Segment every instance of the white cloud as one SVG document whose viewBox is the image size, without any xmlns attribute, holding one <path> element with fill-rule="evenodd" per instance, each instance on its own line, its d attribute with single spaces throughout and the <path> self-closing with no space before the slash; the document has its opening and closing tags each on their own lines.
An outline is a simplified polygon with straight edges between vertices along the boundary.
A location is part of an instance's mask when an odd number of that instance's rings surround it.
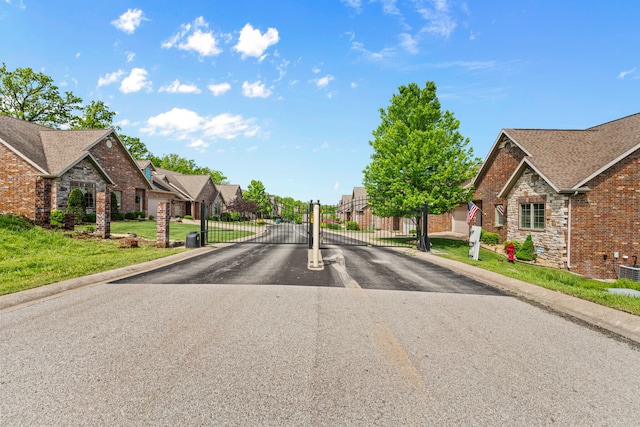
<svg viewBox="0 0 640 427">
<path fill-rule="evenodd" d="M 126 73 L 122 70 L 118 70 L 118 71 L 111 73 L 107 73 L 104 77 L 100 77 L 98 80 L 98 87 L 110 84 L 119 81 L 121 76 L 125 74 Z"/>
<path fill-rule="evenodd" d="M 338 190 L 340 187 L 340 183 L 338 182 L 336 182 L 333 187 L 335 189 L 333 190 Z"/>
<path fill-rule="evenodd" d="M 321 72 L 321 69 L 319 67 L 315 66 L 310 70 L 315 74 L 317 74 Z"/>
<path fill-rule="evenodd" d="M 417 40 L 411 36 L 412 35 L 405 33 L 403 33 L 399 35 L 400 43 L 400 45 L 408 52 L 412 54 L 417 54 L 418 52 L 417 44 Z"/>
<path fill-rule="evenodd" d="M 223 51 L 218 47 L 216 38 L 212 32 L 208 30 L 208 24 L 203 17 L 197 17 L 193 23 L 182 24 L 180 31 L 167 40 L 162 43 L 161 47 L 166 49 L 173 48 L 189 51 L 195 51 L 201 56 L 215 56 Z"/>
<path fill-rule="evenodd" d="M 325 150 L 329 148 L 329 144 L 328 143 L 324 143 L 319 146 L 319 147 L 312 149 L 312 152 L 318 152 L 322 150 Z"/>
<path fill-rule="evenodd" d="M 122 80 L 120 87 L 120 91 L 124 93 L 132 93 L 137 92 L 143 89 L 150 91 L 152 87 L 152 82 L 147 79 L 148 72 L 142 68 L 133 68 L 130 74 Z"/>
<path fill-rule="evenodd" d="M 441 63 L 437 64 L 437 68 L 461 67 L 466 68 L 469 70 L 484 70 L 496 68 L 498 64 L 496 60 L 490 60 L 488 61 L 457 61 Z"/>
<path fill-rule="evenodd" d="M 636 71 L 637 67 L 632 68 L 632 69 L 620 72 L 618 76 L 619 79 L 623 79 L 628 75 L 634 74 Z"/>
<path fill-rule="evenodd" d="M 254 119 L 245 119 L 240 115 L 233 115 L 225 113 L 207 119 L 203 126 L 205 135 L 214 138 L 233 139 L 239 136 L 251 137 L 257 135 L 260 129 L 258 126 L 253 124 Z"/>
<path fill-rule="evenodd" d="M 202 92 L 197 86 L 193 85 L 185 84 L 181 84 L 177 78 L 169 85 L 164 86 L 159 89 L 159 92 L 176 93 L 195 93 L 197 94 Z"/>
<path fill-rule="evenodd" d="M 259 58 L 261 62 L 265 56 L 264 53 L 268 47 L 275 44 L 279 41 L 278 29 L 270 28 L 262 35 L 259 30 L 252 27 L 251 24 L 247 23 L 240 32 L 238 43 L 234 46 L 234 50 L 238 51 L 244 59 L 247 56 Z"/>
<path fill-rule="evenodd" d="M 191 142 L 191 143 L 187 144 L 187 147 L 193 148 L 197 151 L 201 152 L 205 152 L 207 147 L 209 147 L 210 144 L 206 142 L 201 139 L 196 139 Z"/>
<path fill-rule="evenodd" d="M 127 62 L 132 62 L 134 59 L 136 54 L 132 52 L 125 52 L 126 58 L 127 58 Z"/>
<path fill-rule="evenodd" d="M 260 80 L 254 83 L 250 83 L 245 81 L 242 86 L 242 91 L 244 96 L 251 98 L 257 98 L 255 97 L 265 98 L 269 97 L 273 92 L 265 86 Z"/>
<path fill-rule="evenodd" d="M 334 80 L 334 76 L 330 75 L 326 75 L 326 76 L 316 79 L 311 80 L 311 82 L 315 83 L 318 88 L 324 88 L 328 86 L 330 82 Z"/>
<path fill-rule="evenodd" d="M 231 89 L 231 85 L 228 83 L 222 83 L 218 84 L 211 84 L 206 87 L 211 91 L 214 96 L 218 96 L 222 95 Z"/>
<path fill-rule="evenodd" d="M 79 58 L 81 55 L 80 51 L 79 53 L 78 51 L 75 55 L 76 58 Z"/>
<path fill-rule="evenodd" d="M 369 51 L 364 47 L 363 43 L 354 41 L 351 46 L 351 50 L 355 51 L 361 54 L 363 58 L 369 61 L 376 61 L 374 62 L 384 61 L 390 58 L 395 55 L 396 51 L 392 48 L 385 48 L 377 52 Z"/>
<path fill-rule="evenodd" d="M 418 13 L 427 21 L 427 24 L 423 27 L 421 31 L 443 37 L 449 37 L 453 32 L 457 25 L 450 11 L 448 0 L 432 0 L 431 3 L 433 7 L 418 5 Z"/>
<path fill-rule="evenodd" d="M 341 0 L 341 2 L 345 4 L 345 5 L 354 9 L 359 12 L 361 7 L 361 0 Z"/>
<path fill-rule="evenodd" d="M 350 85 L 351 88 L 354 89 L 358 87 L 360 85 L 356 82 L 351 82 Z"/>
<path fill-rule="evenodd" d="M 118 19 L 111 21 L 111 24 L 120 30 L 128 34 L 133 34 L 137 28 L 143 20 L 147 20 L 144 16 L 143 11 L 139 9 L 128 9 L 127 12 L 123 13 Z"/>
<path fill-rule="evenodd" d="M 151 135 L 158 134 L 172 137 L 179 140 L 187 140 L 191 141 L 187 146 L 200 150 L 206 149 L 209 145 L 209 141 L 219 139 L 233 139 L 240 136 L 247 137 L 255 137 L 260 131 L 260 127 L 254 124 L 254 119 L 246 119 L 240 115 L 225 113 L 219 115 L 203 117 L 191 110 L 180 108 L 174 108 L 169 111 L 159 114 L 148 119 L 145 126 L 139 131 Z"/>
<path fill-rule="evenodd" d="M 247 152 L 253 152 L 257 150 L 258 150 L 258 146 L 251 146 L 246 149 Z"/>
</svg>

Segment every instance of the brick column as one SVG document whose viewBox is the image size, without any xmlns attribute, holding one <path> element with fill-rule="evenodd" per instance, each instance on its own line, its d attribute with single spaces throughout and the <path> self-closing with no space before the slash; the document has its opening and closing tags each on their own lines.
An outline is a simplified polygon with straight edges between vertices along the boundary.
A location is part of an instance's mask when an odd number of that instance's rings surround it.
<svg viewBox="0 0 640 427">
<path fill-rule="evenodd" d="M 159 202 L 157 206 L 157 247 L 162 248 L 169 248 L 170 214 L 170 204 L 167 202 Z"/>
<path fill-rule="evenodd" d="M 51 198 L 52 180 L 50 179 L 38 177 L 36 181 L 35 219 L 34 220 L 35 224 L 44 228 L 50 228 Z"/>
<path fill-rule="evenodd" d="M 106 239 L 110 237 L 110 203 L 111 201 L 109 192 L 97 192 L 96 197 L 96 233 L 100 238 Z"/>
</svg>

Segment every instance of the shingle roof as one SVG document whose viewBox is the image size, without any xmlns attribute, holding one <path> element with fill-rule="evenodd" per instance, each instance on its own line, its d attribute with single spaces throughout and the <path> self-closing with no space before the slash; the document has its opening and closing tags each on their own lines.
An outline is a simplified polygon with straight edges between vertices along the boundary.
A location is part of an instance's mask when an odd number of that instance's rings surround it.
<svg viewBox="0 0 640 427">
<path fill-rule="evenodd" d="M 238 191 L 240 190 L 240 185 L 217 185 L 216 187 L 221 194 L 223 199 L 226 204 L 236 199 Z"/>
<path fill-rule="evenodd" d="M 88 157 L 95 163 L 89 152 L 90 148 L 112 132 L 112 129 L 81 130 L 57 130 L 11 117 L 0 115 L 0 140 L 25 160 L 37 167 L 45 175 L 58 176 L 64 173 L 72 166 L 82 159 Z M 96 165 L 102 174 L 110 181 L 106 174 L 100 167 Z"/>
<path fill-rule="evenodd" d="M 527 153 L 525 161 L 543 175 L 556 188 L 562 190 L 576 189 L 584 185 L 589 180 L 640 148 L 640 112 L 614 121 L 583 130 L 504 129 L 503 129 L 491 152 L 496 149 L 497 144 L 505 135 Z"/>
</svg>

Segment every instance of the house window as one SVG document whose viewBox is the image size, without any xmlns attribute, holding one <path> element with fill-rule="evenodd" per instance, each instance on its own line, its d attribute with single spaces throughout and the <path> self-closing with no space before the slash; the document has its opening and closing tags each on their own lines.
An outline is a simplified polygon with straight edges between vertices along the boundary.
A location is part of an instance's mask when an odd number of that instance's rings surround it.
<svg viewBox="0 0 640 427">
<path fill-rule="evenodd" d="M 120 210 L 122 206 L 122 192 L 120 191 L 113 191 L 112 194 L 115 194 L 117 203 L 117 209 L 119 209 Z"/>
<path fill-rule="evenodd" d="M 71 190 L 78 188 L 82 191 L 85 199 L 86 208 L 91 209 L 95 209 L 95 183 L 86 182 L 78 181 L 71 181 L 70 186 Z"/>
<path fill-rule="evenodd" d="M 529 229 L 544 230 L 545 226 L 545 203 L 524 203 L 520 205 L 520 228 Z"/>
<path fill-rule="evenodd" d="M 498 203 L 495 207 L 495 226 L 497 227 L 504 226 L 505 218 L 505 212 L 504 205 Z"/>
</svg>

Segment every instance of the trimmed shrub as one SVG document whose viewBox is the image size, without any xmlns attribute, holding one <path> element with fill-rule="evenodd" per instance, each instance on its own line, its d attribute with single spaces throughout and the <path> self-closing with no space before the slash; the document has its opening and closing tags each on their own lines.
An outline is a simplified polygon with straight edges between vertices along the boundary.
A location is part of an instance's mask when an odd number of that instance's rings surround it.
<svg viewBox="0 0 640 427">
<path fill-rule="evenodd" d="M 240 213 L 238 212 L 231 212 L 231 221 L 241 221 L 242 219 L 242 217 Z"/>
<path fill-rule="evenodd" d="M 258 219 L 257 218 L 256 223 L 258 225 L 264 225 L 265 223 L 264 219 L 260 219 L 262 218 Z"/>
<path fill-rule="evenodd" d="M 231 221 L 231 213 L 229 212 L 223 212 L 220 216 L 220 220 L 226 222 L 227 222 Z"/>
<path fill-rule="evenodd" d="M 110 196 L 110 205 L 111 203 L 110 212 L 111 220 L 114 221 L 119 220 L 119 215 L 117 198 L 115 193 L 111 191 Z M 121 220 L 125 218 L 120 219 Z"/>
<path fill-rule="evenodd" d="M 145 218 L 145 216 L 146 216 L 144 211 L 135 211 L 134 214 L 136 218 Z"/>
<path fill-rule="evenodd" d="M 51 211 L 50 216 L 50 224 L 54 226 L 62 226 L 64 225 L 64 221 L 65 213 L 61 210 L 56 210 L 58 209 Z"/>
<path fill-rule="evenodd" d="M 192 216 L 193 215 L 186 215 L 185 214 L 184 219 L 188 219 L 189 220 L 193 219 Z"/>
<path fill-rule="evenodd" d="M 341 230 L 342 228 L 340 224 L 334 223 L 322 223 L 320 228 L 324 228 L 334 230 Z"/>
<path fill-rule="evenodd" d="M 124 219 L 128 220 L 132 220 L 136 219 L 135 213 L 133 212 L 128 212 L 124 214 Z"/>
<path fill-rule="evenodd" d="M 358 231 L 360 228 L 358 223 L 354 221 L 348 221 L 346 224 L 347 231 L 348 230 Z"/>
<path fill-rule="evenodd" d="M 409 229 L 409 234 L 411 235 L 415 235 L 417 234 L 417 230 L 415 229 L 411 229 L 410 231 Z"/>
<path fill-rule="evenodd" d="M 84 195 L 81 189 L 75 187 L 70 193 L 68 198 L 67 205 L 66 213 L 71 215 L 75 215 L 76 219 L 76 223 L 80 223 L 84 221 L 84 217 L 86 214 L 86 203 Z"/>
<path fill-rule="evenodd" d="M 525 241 L 522 245 L 519 250 L 517 250 L 515 255 L 517 259 L 525 261 L 532 261 L 536 259 L 535 247 L 533 243 L 531 235 L 528 235 Z"/>
<path fill-rule="evenodd" d="M 151 221 L 152 221 L 156 218 L 152 215 L 149 215 L 148 219 Z"/>
<path fill-rule="evenodd" d="M 117 221 L 123 221 L 125 218 L 125 213 L 120 212 L 116 212 L 115 217 L 112 213 L 112 220 Z"/>
<path fill-rule="evenodd" d="M 499 234 L 495 233 L 488 232 L 483 229 L 481 232 L 480 241 L 488 245 L 495 245 L 499 244 Z"/>
<path fill-rule="evenodd" d="M 92 223 L 96 223 L 96 214 L 94 213 L 90 213 L 85 215 L 85 222 Z"/>
</svg>

